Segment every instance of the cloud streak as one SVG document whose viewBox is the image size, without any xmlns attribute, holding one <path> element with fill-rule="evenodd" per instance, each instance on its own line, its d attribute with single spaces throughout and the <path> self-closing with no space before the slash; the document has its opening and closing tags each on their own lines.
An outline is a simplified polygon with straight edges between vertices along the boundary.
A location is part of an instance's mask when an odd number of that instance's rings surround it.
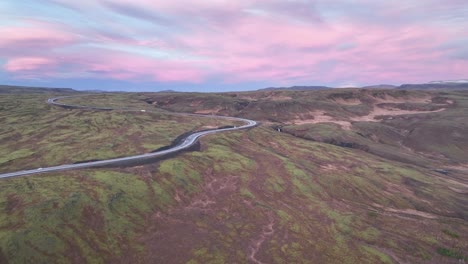
<svg viewBox="0 0 468 264">
<path fill-rule="evenodd" d="M 318 84 L 338 86 L 348 83 L 360 84 L 422 82 L 438 79 L 466 78 L 467 70 L 468 2 L 458 0 L 410 0 L 403 2 L 360 0 L 355 1 L 335 0 L 255 1 L 251 0 L 225 1 L 212 0 L 194 1 L 135 0 L 131 2 L 120 0 L 84 0 L 72 3 L 59 0 L 37 1 L 27 0 L 20 2 L 11 0 L 0 6 L 0 11 L 8 15 L 0 19 L 0 46 L 1 72 L 11 80 L 34 79 L 52 82 L 56 80 L 94 79 L 131 81 L 138 87 L 138 82 L 152 82 L 156 86 L 169 83 L 181 83 L 199 88 L 201 84 L 219 87 L 258 82 L 275 85 Z M 48 11 L 42 14 L 35 14 L 20 5 L 28 5 L 30 9 L 39 8 Z"/>
</svg>

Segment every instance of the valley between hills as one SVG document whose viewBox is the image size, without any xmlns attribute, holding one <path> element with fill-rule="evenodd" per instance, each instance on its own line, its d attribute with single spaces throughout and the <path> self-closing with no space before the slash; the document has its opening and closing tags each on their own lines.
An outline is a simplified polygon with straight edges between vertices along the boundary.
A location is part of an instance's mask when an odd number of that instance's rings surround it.
<svg viewBox="0 0 468 264">
<path fill-rule="evenodd" d="M 239 117 L 258 121 L 261 125 L 245 130 L 224 132 L 205 136 L 193 147 L 176 155 L 145 163 L 55 172 L 0 180 L 0 263 L 380 263 L 464 263 L 468 257 L 468 91 L 462 90 L 355 89 L 297 90 L 266 90 L 250 92 L 212 93 L 101 93 L 65 98 L 61 102 L 72 105 L 142 109 L 136 112 L 69 109 L 46 104 L 48 98 L 87 94 L 71 90 L 9 89 L 0 91 L 0 173 L 135 155 L 164 148 L 185 132 L 240 125 L 223 119 L 174 115 L 170 113 L 190 113 Z"/>
</svg>

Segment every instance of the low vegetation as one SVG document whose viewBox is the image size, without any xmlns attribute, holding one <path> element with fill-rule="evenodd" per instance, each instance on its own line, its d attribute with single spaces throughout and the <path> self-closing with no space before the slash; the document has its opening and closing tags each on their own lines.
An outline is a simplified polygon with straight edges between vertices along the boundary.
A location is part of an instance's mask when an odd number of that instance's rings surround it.
<svg viewBox="0 0 468 264">
<path fill-rule="evenodd" d="M 46 104 L 47 98 L 58 96 L 54 94 L 35 94 L 17 95 L 13 94 L 0 96 L 0 104 L 2 108 L 0 115 L 2 126 L 0 130 L 0 153 L 5 154 L 0 156 L 0 172 L 5 172 L 78 162 L 89 160 L 106 159 L 149 152 L 170 144 L 176 137 L 185 132 L 228 125 L 232 125 L 230 121 L 221 120 L 213 118 L 175 116 L 155 110 L 142 112 L 138 111 L 101 111 L 81 109 L 66 109 Z M 95 95 L 79 97 L 86 104 L 97 106 L 108 101 L 108 96 Z M 74 104 L 77 98 L 65 98 L 61 102 Z M 118 93 L 115 101 L 120 102 Z"/>
<path fill-rule="evenodd" d="M 456 134 L 465 131 L 467 112 L 464 93 L 344 90 L 340 91 L 273 91 L 221 94 L 114 94 L 89 96 L 84 102 L 94 105 L 109 104 L 140 109 L 199 112 L 254 117 L 263 122 L 261 126 L 248 130 L 212 135 L 202 138 L 199 150 L 182 153 L 175 157 L 150 164 L 123 168 L 87 169 L 0 180 L 0 262 L 23 263 L 235 263 L 457 263 L 466 259 L 468 245 L 466 164 L 462 163 L 467 148 L 460 150 L 466 136 Z M 222 125 L 218 121 L 170 116 L 159 110 L 153 114 L 137 112 L 66 110 L 45 105 L 46 96 L 26 95 L 9 98 L 1 96 L 2 106 L 12 105 L 2 111 L 2 120 L 10 130 L 18 126 L 24 129 L 14 141 L 8 129 L 1 127 L 0 171 L 7 171 L 58 163 L 90 158 L 132 154 L 153 149 L 168 143 L 179 134 L 206 126 Z M 376 101 L 390 98 L 430 100 L 426 104 L 446 104 L 447 111 L 401 116 L 374 122 L 359 122 L 350 119 L 370 114 Z M 319 111 L 352 124 L 349 130 L 334 122 L 298 124 L 288 123 L 292 119 L 308 120 L 315 117 L 301 114 Z M 431 141 L 436 134 L 455 127 L 442 139 Z M 65 99 L 81 105 L 80 97 Z M 425 132 L 416 128 L 422 126 L 433 130 Z M 108 149 L 96 147 L 115 144 Z M 73 137 L 80 138 L 79 143 L 73 143 Z M 27 129 L 26 121 L 35 124 Z M 401 131 L 414 129 L 407 135 Z M 448 107 L 447 99 L 455 102 Z"/>
</svg>

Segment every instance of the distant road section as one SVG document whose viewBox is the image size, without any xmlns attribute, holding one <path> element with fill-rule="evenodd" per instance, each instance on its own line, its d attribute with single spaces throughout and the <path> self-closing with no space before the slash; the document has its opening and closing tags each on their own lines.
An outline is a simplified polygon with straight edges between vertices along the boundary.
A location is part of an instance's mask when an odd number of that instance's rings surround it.
<svg viewBox="0 0 468 264">
<path fill-rule="evenodd" d="M 245 123 L 244 125 L 236 127 L 228 128 L 214 129 L 192 133 L 182 140 L 176 145 L 168 149 L 155 152 L 120 158 L 88 162 L 76 164 L 68 164 L 50 167 L 39 168 L 30 170 L 26 170 L 15 172 L 0 174 L 0 178 L 5 178 L 29 175 L 50 172 L 60 171 L 84 168 L 96 167 L 119 164 L 123 162 L 145 160 L 156 157 L 160 157 L 181 151 L 181 150 L 186 149 L 195 144 L 200 137 L 210 134 L 245 129 L 253 127 L 257 125 L 257 121 L 242 118 L 221 116 L 206 115 L 182 113 L 173 113 L 176 115 L 191 116 L 208 117 L 212 118 L 213 117 L 235 121 L 241 121 Z M 75 105 L 69 105 L 57 102 L 60 99 L 73 96 L 65 96 L 63 97 L 51 98 L 47 100 L 47 104 L 63 107 L 85 109 L 110 111 L 108 110 L 136 111 L 140 112 L 140 110 L 125 108 L 111 108 L 87 106 Z"/>
</svg>

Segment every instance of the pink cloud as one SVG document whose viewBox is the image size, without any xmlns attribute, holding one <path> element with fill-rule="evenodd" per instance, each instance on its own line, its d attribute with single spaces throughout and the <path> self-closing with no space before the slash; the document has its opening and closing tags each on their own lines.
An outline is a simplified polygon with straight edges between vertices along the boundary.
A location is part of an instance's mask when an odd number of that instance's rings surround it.
<svg viewBox="0 0 468 264">
<path fill-rule="evenodd" d="M 173 60 L 169 60 L 150 58 L 122 52 L 103 53 L 99 54 L 91 49 L 88 54 L 90 55 L 78 60 L 84 71 L 94 72 L 102 77 L 106 76 L 117 79 L 130 80 L 145 80 L 167 82 L 175 81 L 196 82 L 202 81 L 206 75 L 200 68 L 196 61 Z"/>
<path fill-rule="evenodd" d="M 12 47 L 17 49 L 26 48 L 31 48 L 58 47 L 70 44 L 77 40 L 77 37 L 71 33 L 51 27 L 48 25 L 43 24 L 41 25 L 6 27 L 0 28 L 0 47 L 5 48 L 10 48 Z"/>
<path fill-rule="evenodd" d="M 461 19 L 459 9 L 468 8 L 466 1 L 458 0 L 447 1 L 429 0 L 431 5 L 425 6 L 419 1 L 412 0 L 402 3 L 357 0 L 352 5 L 342 0 L 318 1 L 243 0 L 235 1 L 206 0 L 194 3 L 187 1 L 135 0 L 130 4 L 123 0 L 109 0 L 102 2 L 84 0 L 82 4 L 74 4 L 74 9 L 80 10 L 81 18 L 90 24 L 77 25 L 73 22 L 57 24 L 50 22 L 24 21 L 22 26 L 0 28 L 0 55 L 9 62 L 2 68 L 13 73 L 60 78 L 77 77 L 91 77 L 138 81 L 145 80 L 164 82 L 184 81 L 193 82 L 203 82 L 212 78 L 221 79 L 228 83 L 258 81 L 295 84 L 299 83 L 390 82 L 430 81 L 436 75 L 437 79 L 452 78 L 466 78 L 466 60 L 455 58 L 450 54 L 468 54 L 468 50 L 461 44 L 443 48 L 448 43 L 467 35 L 466 22 L 452 23 Z M 426 18 L 428 13 L 435 19 Z"/>
<path fill-rule="evenodd" d="M 12 58 L 4 65 L 4 69 L 9 72 L 14 74 L 20 78 L 39 78 L 44 77 L 61 78 L 78 77 L 107 78 L 121 80 L 146 81 L 173 82 L 173 81 L 199 83 L 205 78 L 206 74 L 192 62 L 167 60 L 149 58 L 123 52 L 91 49 L 81 50 L 75 54 L 67 54 L 59 58 L 52 59 L 37 57 L 24 57 Z"/>
<path fill-rule="evenodd" d="M 4 65 L 4 69 L 10 72 L 16 72 L 27 71 L 38 70 L 53 67 L 56 63 L 52 60 L 47 58 L 33 57 L 21 57 L 19 58 L 15 58 L 8 60 L 8 62 Z"/>
</svg>

